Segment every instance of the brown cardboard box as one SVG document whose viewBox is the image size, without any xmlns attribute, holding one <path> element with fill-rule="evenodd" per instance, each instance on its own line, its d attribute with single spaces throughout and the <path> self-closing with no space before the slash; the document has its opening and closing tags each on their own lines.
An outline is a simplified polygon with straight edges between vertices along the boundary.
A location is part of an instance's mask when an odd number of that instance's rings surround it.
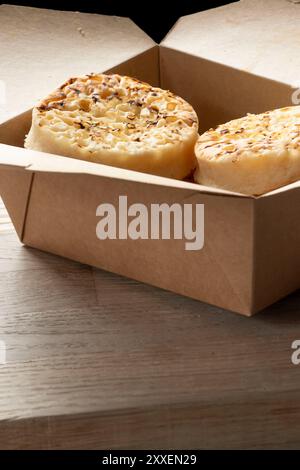
<svg viewBox="0 0 300 470">
<path fill-rule="evenodd" d="M 0 7 L 0 28 L 1 79 L 6 81 L 9 109 L 0 130 L 0 192 L 22 243 L 127 276 L 246 315 L 251 315 L 300 287 L 300 181 L 257 198 L 248 197 L 186 182 L 182 182 L 22 149 L 24 137 L 30 125 L 30 107 L 69 76 L 94 71 L 118 71 L 173 90 L 190 101 L 198 112 L 202 130 L 223 121 L 252 112 L 257 112 L 291 104 L 292 87 L 300 74 L 299 38 L 300 6 L 283 0 L 243 0 L 229 6 L 181 18 L 159 47 L 128 19 L 66 12 L 58 12 L 7 6 Z M 145 204 L 149 210 L 152 203 L 202 203 L 205 208 L 205 242 L 202 251 L 185 251 L 184 240 L 99 240 L 96 236 L 96 207 L 103 202 L 118 205 L 118 195 L 128 195 L 128 204 L 137 202 Z"/>
</svg>

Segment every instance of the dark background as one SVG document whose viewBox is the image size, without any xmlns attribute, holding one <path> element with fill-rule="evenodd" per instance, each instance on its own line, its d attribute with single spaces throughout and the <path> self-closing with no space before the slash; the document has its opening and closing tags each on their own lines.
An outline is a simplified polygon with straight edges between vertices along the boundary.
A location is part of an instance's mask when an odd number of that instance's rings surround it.
<svg viewBox="0 0 300 470">
<path fill-rule="evenodd" d="M 25 2 L 8 0 L 3 3 L 61 10 L 75 10 L 85 12 L 113 15 L 129 17 L 153 38 L 156 42 L 160 42 L 176 21 L 181 16 L 216 7 L 235 1 L 218 1 L 184 0 L 180 1 L 148 0 L 133 1 L 127 0 L 120 1 L 116 0 L 95 0 L 97 1 L 84 0 L 75 2 L 71 1 L 25 1 Z"/>
</svg>

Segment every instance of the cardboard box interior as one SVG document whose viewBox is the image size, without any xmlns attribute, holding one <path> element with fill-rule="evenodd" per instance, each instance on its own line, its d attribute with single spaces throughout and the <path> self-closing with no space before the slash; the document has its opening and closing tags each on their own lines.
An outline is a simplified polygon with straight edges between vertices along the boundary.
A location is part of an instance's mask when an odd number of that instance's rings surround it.
<svg viewBox="0 0 300 470">
<path fill-rule="evenodd" d="M 265 41 L 262 31 L 272 34 L 271 23 L 266 15 L 268 8 L 282 13 L 274 16 L 285 32 L 291 24 L 287 21 L 297 14 L 300 20 L 300 7 L 281 0 L 262 2 L 245 0 L 235 4 L 180 19 L 159 47 L 129 20 L 66 12 L 57 12 L 6 6 L 0 7 L 0 20 L 4 27 L 0 32 L 7 44 L 7 35 L 17 34 L 10 51 L 0 46 L 8 89 L 8 102 L 11 108 L 0 128 L 0 191 L 21 240 L 28 245 L 121 274 L 249 316 L 300 286 L 300 226 L 298 216 L 300 197 L 298 182 L 258 198 L 253 198 L 184 182 L 166 179 L 22 149 L 25 134 L 29 130 L 31 114 L 28 108 L 69 76 L 94 71 L 112 71 L 133 76 L 174 91 L 190 101 L 198 112 L 201 130 L 249 112 L 257 112 L 291 104 L 292 79 L 300 68 L 300 59 L 293 58 L 294 73 L 282 72 L 282 66 L 271 67 L 274 56 L 269 54 L 262 65 Z M 202 251 L 184 251 L 184 240 L 111 240 L 99 241 L 96 237 L 96 207 L 103 201 L 117 205 L 118 195 L 128 195 L 128 204 L 141 201 L 150 209 L 151 203 L 201 203 L 205 205 L 205 244 Z M 23 61 L 15 78 L 15 64 L 8 58 L 18 57 L 21 41 L 23 46 Z M 37 64 L 37 75 L 30 78 L 29 64 Z M 29 86 L 24 96 L 16 93 L 25 82 Z M 254 47 L 248 36 L 252 30 L 257 40 Z M 47 27 L 40 27 L 47 16 Z M 256 2 L 256 10 L 249 7 Z M 279 60 L 286 60 L 283 53 Z"/>
</svg>

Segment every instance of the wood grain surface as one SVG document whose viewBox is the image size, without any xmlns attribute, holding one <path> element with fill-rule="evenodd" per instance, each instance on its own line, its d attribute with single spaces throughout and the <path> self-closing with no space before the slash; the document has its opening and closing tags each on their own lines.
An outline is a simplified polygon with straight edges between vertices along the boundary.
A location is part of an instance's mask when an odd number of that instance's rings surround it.
<svg viewBox="0 0 300 470">
<path fill-rule="evenodd" d="M 6 344 L 6 363 L 0 366 L 0 448 L 5 449 L 149 448 L 295 448 L 300 446 L 300 367 L 291 363 L 291 342 L 300 337 L 300 291 L 294 294 L 254 317 L 246 318 L 220 309 L 23 246 L 19 243 L 2 205 L 0 211 L 0 340 Z"/>
</svg>

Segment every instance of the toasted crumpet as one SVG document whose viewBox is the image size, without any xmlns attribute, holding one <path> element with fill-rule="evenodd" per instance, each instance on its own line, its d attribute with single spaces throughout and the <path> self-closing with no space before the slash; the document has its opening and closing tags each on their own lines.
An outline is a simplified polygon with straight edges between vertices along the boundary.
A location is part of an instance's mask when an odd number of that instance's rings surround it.
<svg viewBox="0 0 300 470">
<path fill-rule="evenodd" d="M 80 78 L 71 78 L 57 90 L 39 103 L 33 110 L 32 125 L 25 142 L 26 148 L 104 164 L 179 179 L 186 177 L 196 166 L 194 148 L 198 135 L 198 121 L 195 111 L 186 101 L 170 92 L 126 76 L 98 74 L 91 74 Z"/>
<path fill-rule="evenodd" d="M 242 118 L 228 122 L 206 132 L 198 138 L 195 148 L 197 164 L 195 179 L 200 184 L 224 189 L 248 195 L 259 195 L 296 181 L 300 179 L 300 106 L 292 106 L 263 113 L 258 115 L 250 114 Z"/>
</svg>

